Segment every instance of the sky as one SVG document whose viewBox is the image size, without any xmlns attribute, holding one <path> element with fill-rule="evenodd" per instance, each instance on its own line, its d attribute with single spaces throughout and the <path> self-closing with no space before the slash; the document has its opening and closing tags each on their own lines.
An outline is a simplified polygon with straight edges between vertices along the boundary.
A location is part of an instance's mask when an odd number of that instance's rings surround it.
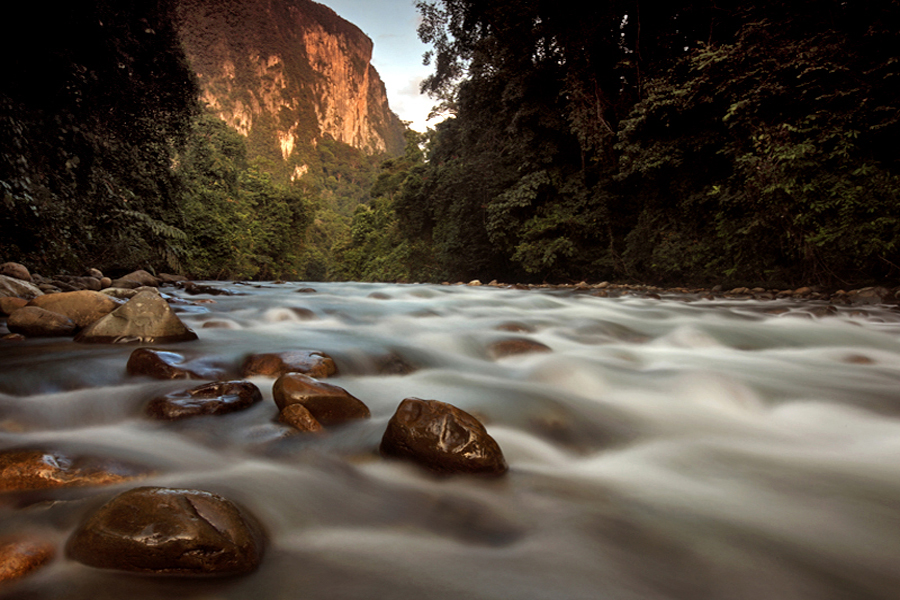
<svg viewBox="0 0 900 600">
<path fill-rule="evenodd" d="M 422 56 L 430 48 L 418 40 L 417 31 L 419 16 L 411 0 L 316 0 L 321 4 L 328 6 L 340 16 L 358 27 L 372 39 L 374 43 L 372 63 L 378 72 L 385 85 L 391 110 L 403 120 L 412 122 L 411 128 L 423 133 L 428 126 L 434 126 L 436 121 L 427 122 L 427 116 L 434 104 L 433 100 L 419 93 L 419 86 L 422 80 L 431 73 L 431 67 L 422 64 Z"/>
</svg>

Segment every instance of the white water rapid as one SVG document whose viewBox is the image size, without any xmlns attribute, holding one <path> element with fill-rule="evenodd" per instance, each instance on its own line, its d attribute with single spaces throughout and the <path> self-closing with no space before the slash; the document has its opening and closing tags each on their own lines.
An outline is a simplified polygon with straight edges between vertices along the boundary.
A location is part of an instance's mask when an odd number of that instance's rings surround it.
<svg viewBox="0 0 900 600">
<path fill-rule="evenodd" d="M 709 300 L 674 296 L 603 298 L 567 291 L 380 284 L 312 284 L 317 293 L 296 293 L 301 284 L 214 285 L 242 295 L 182 297 L 216 302 L 181 307 L 180 318 L 199 335 L 200 341 L 157 346 L 236 366 L 249 353 L 302 349 L 323 351 L 335 358 L 340 374 L 329 380 L 368 404 L 373 418 L 337 428 L 327 435 L 286 435 L 272 398 L 272 379 L 253 377 L 265 400 L 243 412 L 164 423 L 144 417 L 144 405 L 160 393 L 200 384 L 128 377 L 124 367 L 134 345 L 79 345 L 66 339 L 0 343 L 0 448 L 50 448 L 130 461 L 156 470 L 138 484 L 58 492 L 34 502 L 0 502 L 0 530 L 33 526 L 57 533 L 61 551 L 50 565 L 0 591 L 0 597 L 23 599 L 448 600 L 892 600 L 900 598 L 900 313 L 888 306 L 842 307 L 827 317 L 822 304 L 795 301 Z M 84 515 L 125 488 L 154 485 L 210 490 L 243 504 L 264 524 L 270 540 L 261 567 L 249 575 L 218 580 L 138 576 L 88 567 L 64 558 L 62 544 Z M 505 454 L 511 470 L 502 479 L 436 478 L 409 464 L 382 459 L 377 449 L 387 421 L 404 397 L 444 400 L 480 417 Z M 492 358 L 490 345 L 509 338 L 525 338 L 548 345 L 553 351 Z"/>
</svg>

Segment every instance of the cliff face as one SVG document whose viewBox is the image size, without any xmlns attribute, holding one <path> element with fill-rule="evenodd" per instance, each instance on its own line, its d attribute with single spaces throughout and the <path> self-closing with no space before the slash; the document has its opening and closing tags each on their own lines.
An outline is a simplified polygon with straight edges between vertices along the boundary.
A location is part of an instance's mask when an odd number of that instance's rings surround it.
<svg viewBox="0 0 900 600">
<path fill-rule="evenodd" d="M 247 137 L 250 152 L 281 162 L 295 178 L 306 171 L 306 159 L 319 140 L 327 136 L 371 154 L 382 152 L 398 155 L 403 149 L 403 127 L 398 117 L 390 111 L 383 83 L 370 63 L 373 46 L 372 41 L 357 27 L 337 16 L 331 9 L 310 0 L 179 0 L 177 9 L 180 35 L 188 58 L 197 75 L 202 91 L 201 99 L 225 121 Z"/>
</svg>

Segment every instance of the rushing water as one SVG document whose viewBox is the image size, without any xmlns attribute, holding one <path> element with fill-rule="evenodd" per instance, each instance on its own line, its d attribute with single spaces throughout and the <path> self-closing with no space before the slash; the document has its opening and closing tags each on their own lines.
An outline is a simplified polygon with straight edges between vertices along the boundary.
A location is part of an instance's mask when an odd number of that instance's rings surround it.
<svg viewBox="0 0 900 600">
<path fill-rule="evenodd" d="M 242 295 L 208 297 L 216 302 L 183 307 L 180 317 L 201 336 L 199 341 L 165 346 L 234 367 L 249 353 L 299 349 L 322 350 L 336 359 L 341 375 L 330 380 L 366 402 L 374 417 L 335 429 L 328 436 L 286 435 L 271 395 L 271 379 L 253 377 L 265 400 L 242 413 L 162 424 L 142 416 L 144 405 L 153 397 L 186 384 L 127 377 L 124 366 L 133 346 L 78 345 L 69 341 L 40 340 L 0 344 L 0 448 L 47 447 L 131 461 L 157 470 L 140 484 L 195 488 L 217 492 L 248 507 L 264 524 L 271 538 L 261 568 L 250 576 L 199 580 L 136 576 L 95 569 L 61 558 L 5 591 L 14 598 L 379 599 L 625 599 L 658 600 L 897 599 L 900 589 L 900 313 L 886 306 L 841 309 L 832 316 L 813 302 L 736 300 L 603 298 L 569 292 L 416 285 L 316 284 L 317 293 L 297 293 L 298 285 L 219 285 Z M 408 464 L 383 460 L 376 451 L 387 422 L 402 399 L 411 396 L 447 401 L 480 417 L 503 450 L 511 469 L 504 479 L 435 478 Z M 0 519 L 56 531 L 62 543 L 85 513 L 130 485 L 56 494 L 57 501 L 0 507 Z M 546 343 L 553 351 L 491 359 L 490 344 L 515 336 Z"/>
</svg>

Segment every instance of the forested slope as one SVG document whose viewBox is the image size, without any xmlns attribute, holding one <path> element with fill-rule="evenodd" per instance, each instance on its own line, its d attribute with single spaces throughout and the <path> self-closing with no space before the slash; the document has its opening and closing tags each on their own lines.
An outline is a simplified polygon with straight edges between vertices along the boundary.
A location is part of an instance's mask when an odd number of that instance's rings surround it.
<svg viewBox="0 0 900 600">
<path fill-rule="evenodd" d="M 397 224 L 402 243 L 429 247 L 429 260 L 408 263 L 409 277 L 572 280 L 628 279 L 652 282 L 815 283 L 837 285 L 898 278 L 900 271 L 900 152 L 900 104 L 900 2 L 885 0 L 851 4 L 834 0 L 642 3 L 638 0 L 581 4 L 517 0 L 490 2 L 448 0 L 417 3 L 424 17 L 419 36 L 433 46 L 434 75 L 423 86 L 454 116 L 436 127 L 426 155 L 379 205 Z"/>
</svg>

